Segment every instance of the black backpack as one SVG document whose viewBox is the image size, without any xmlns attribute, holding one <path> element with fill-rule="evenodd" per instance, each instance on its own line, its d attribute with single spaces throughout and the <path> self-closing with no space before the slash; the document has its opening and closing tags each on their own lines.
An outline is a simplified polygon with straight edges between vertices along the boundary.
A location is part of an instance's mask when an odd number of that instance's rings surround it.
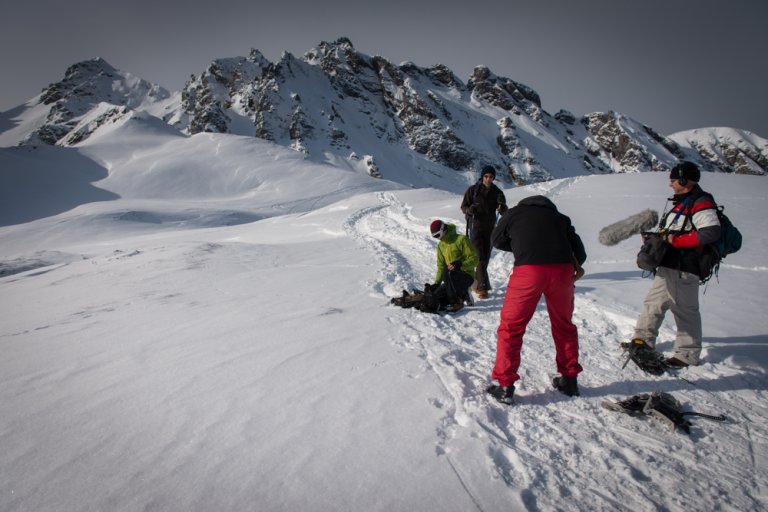
<svg viewBox="0 0 768 512">
<path fill-rule="evenodd" d="M 410 292 L 403 290 L 402 295 L 391 299 L 391 303 L 397 306 L 405 308 L 414 308 L 420 311 L 430 313 L 436 313 L 448 304 L 448 296 L 444 285 L 440 285 L 425 283 L 424 290 L 415 289 Z"/>
<path fill-rule="evenodd" d="M 719 278 L 719 267 L 722 260 L 728 255 L 739 251 L 742 245 L 742 235 L 724 212 L 724 206 L 717 206 L 717 213 L 721 228 L 721 232 L 718 241 L 701 248 L 699 255 L 699 275 L 701 278 L 701 284 L 707 282 L 713 275 Z"/>
<path fill-rule="evenodd" d="M 721 235 L 716 245 L 721 260 L 728 255 L 739 251 L 742 245 L 742 236 L 740 232 L 726 215 L 723 206 L 718 206 L 717 211 L 718 216 L 721 226 Z"/>
</svg>

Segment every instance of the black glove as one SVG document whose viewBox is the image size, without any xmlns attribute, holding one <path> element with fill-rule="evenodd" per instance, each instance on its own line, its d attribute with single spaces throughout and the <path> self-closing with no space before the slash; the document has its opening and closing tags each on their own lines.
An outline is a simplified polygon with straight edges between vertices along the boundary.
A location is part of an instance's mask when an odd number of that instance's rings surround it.
<svg viewBox="0 0 768 512">
<path fill-rule="evenodd" d="M 459 269 L 461 268 L 461 261 L 457 261 L 459 260 L 456 261 L 451 263 L 451 264 L 454 268 Z"/>
<path fill-rule="evenodd" d="M 478 206 L 475 204 L 474 204 L 470 206 L 468 210 L 469 215 L 476 215 L 478 211 Z"/>
</svg>

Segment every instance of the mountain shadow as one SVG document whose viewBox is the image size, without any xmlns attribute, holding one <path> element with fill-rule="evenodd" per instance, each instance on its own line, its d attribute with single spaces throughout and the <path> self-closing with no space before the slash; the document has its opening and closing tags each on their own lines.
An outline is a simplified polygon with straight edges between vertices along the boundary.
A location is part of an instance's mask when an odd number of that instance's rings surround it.
<svg viewBox="0 0 768 512">
<path fill-rule="evenodd" d="M 61 213 L 86 203 L 114 200 L 120 197 L 116 194 L 96 187 L 92 183 L 107 177 L 107 170 L 88 158 L 81 155 L 76 149 L 46 146 L 27 147 L 0 148 L 0 226 L 20 224 Z"/>
</svg>

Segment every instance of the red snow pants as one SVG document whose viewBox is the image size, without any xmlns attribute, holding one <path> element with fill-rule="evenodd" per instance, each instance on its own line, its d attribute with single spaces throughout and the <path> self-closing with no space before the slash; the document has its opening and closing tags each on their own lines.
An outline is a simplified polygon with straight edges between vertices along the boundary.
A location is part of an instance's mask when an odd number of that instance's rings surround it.
<svg viewBox="0 0 768 512">
<path fill-rule="evenodd" d="M 557 371 L 564 377 L 575 377 L 582 369 L 578 362 L 578 335 L 576 326 L 571 322 L 574 306 L 574 269 L 572 264 L 547 264 L 545 265 L 522 265 L 514 268 L 510 277 L 500 317 L 500 322 L 497 332 L 497 354 L 492 376 L 502 386 L 512 385 L 520 378 L 518 374 L 524 333 L 542 295 L 545 299 L 555 346 Z"/>
</svg>

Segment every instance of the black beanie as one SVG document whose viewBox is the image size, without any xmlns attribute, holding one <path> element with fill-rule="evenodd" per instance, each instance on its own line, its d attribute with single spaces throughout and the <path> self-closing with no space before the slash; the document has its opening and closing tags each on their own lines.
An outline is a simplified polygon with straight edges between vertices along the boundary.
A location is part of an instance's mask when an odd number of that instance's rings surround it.
<svg viewBox="0 0 768 512">
<path fill-rule="evenodd" d="M 491 174 L 495 179 L 496 175 L 496 171 L 494 167 L 490 165 L 486 165 L 482 170 L 480 174 L 481 178 L 485 175 L 487 174 Z"/>
<path fill-rule="evenodd" d="M 697 165 L 689 161 L 683 161 L 672 168 L 669 175 L 670 180 L 685 178 L 687 180 L 696 182 L 700 181 L 701 174 Z"/>
</svg>

